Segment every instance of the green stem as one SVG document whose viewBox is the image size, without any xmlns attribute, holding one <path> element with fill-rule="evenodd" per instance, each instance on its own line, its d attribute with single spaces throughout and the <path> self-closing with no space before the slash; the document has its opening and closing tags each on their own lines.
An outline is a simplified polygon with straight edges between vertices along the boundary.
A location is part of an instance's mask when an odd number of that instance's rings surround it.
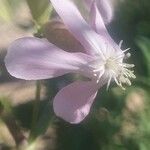
<svg viewBox="0 0 150 150">
<path fill-rule="evenodd" d="M 31 131 L 29 139 L 29 141 L 33 142 L 31 141 L 33 141 L 35 137 L 34 133 L 34 129 L 36 125 L 38 119 L 39 113 L 40 100 L 41 86 L 41 81 L 36 81 L 36 88 L 35 99 L 33 109 L 33 113 L 31 127 Z"/>
</svg>

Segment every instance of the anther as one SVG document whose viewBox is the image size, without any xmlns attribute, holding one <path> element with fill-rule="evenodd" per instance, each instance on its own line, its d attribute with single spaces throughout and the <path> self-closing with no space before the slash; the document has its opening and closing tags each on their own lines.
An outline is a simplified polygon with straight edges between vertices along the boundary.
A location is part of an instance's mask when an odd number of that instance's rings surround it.
<svg viewBox="0 0 150 150">
<path fill-rule="evenodd" d="M 131 57 L 131 53 L 128 52 L 126 55 L 127 58 Z"/>
<path fill-rule="evenodd" d="M 131 57 L 131 53 L 127 53 L 124 57 L 124 59 L 127 59 Z"/>
<path fill-rule="evenodd" d="M 132 68 L 136 66 L 133 64 L 128 64 L 124 63 L 121 65 L 127 68 Z"/>
</svg>

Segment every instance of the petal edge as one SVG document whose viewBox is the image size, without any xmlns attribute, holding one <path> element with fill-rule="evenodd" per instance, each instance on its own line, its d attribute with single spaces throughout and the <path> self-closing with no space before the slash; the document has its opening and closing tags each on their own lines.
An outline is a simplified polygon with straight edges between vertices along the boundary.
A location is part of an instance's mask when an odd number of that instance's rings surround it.
<svg viewBox="0 0 150 150">
<path fill-rule="evenodd" d="M 53 105 L 55 114 L 59 117 L 70 123 L 75 124 L 79 123 L 88 115 L 93 102 L 96 96 L 98 88 L 95 82 L 91 81 L 77 81 L 65 87 L 61 90 L 58 93 L 55 97 L 54 100 Z"/>
</svg>

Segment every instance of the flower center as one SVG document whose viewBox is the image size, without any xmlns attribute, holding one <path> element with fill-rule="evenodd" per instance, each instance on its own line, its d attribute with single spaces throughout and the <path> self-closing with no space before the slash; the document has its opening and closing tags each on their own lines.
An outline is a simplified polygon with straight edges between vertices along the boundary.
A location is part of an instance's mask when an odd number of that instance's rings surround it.
<svg viewBox="0 0 150 150">
<path fill-rule="evenodd" d="M 106 59 L 102 61 L 96 59 L 95 62 L 90 65 L 92 67 L 92 71 L 95 78 L 96 76 L 96 80 L 97 84 L 100 83 L 101 77 L 103 76 L 107 81 L 107 89 L 109 88 L 110 84 L 111 81 L 114 80 L 118 86 L 125 90 L 124 86 L 123 85 L 125 84 L 130 86 L 131 84 L 131 83 L 130 79 L 133 78 L 133 79 L 137 77 L 134 75 L 134 71 L 132 69 L 134 66 L 134 64 L 128 64 L 123 62 L 123 59 L 129 58 L 130 57 L 130 53 L 124 54 L 125 51 L 122 51 L 122 53 L 118 55 L 115 56 L 113 55 Z"/>
<path fill-rule="evenodd" d="M 114 61 L 116 60 L 112 58 L 108 58 L 106 61 L 105 65 L 105 69 L 110 70 L 114 70 L 114 72 L 117 68 L 117 64 L 118 66 L 117 61 Z"/>
</svg>

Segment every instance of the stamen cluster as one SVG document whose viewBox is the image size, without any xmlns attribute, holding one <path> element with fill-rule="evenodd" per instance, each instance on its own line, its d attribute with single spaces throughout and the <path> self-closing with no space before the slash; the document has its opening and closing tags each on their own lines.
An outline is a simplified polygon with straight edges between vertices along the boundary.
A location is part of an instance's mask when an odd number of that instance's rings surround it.
<svg viewBox="0 0 150 150">
<path fill-rule="evenodd" d="M 116 55 L 116 56 L 113 54 L 108 57 L 105 57 L 105 59 L 103 61 L 99 59 L 100 60 L 96 59 L 95 62 L 90 65 L 92 68 L 93 76 L 96 77 L 96 82 L 99 83 L 102 76 L 105 76 L 107 79 L 107 89 L 108 89 L 112 80 L 114 80 L 118 86 L 125 90 L 124 86 L 123 85 L 125 84 L 130 86 L 131 84 L 131 83 L 130 79 L 134 79 L 137 77 L 134 75 L 134 71 L 132 69 L 134 66 L 134 64 L 128 64 L 123 62 L 123 60 L 128 58 L 132 55 L 130 53 L 124 54 L 125 52 L 129 50 L 130 49 L 125 49 L 127 50 L 122 51 L 122 53 Z M 119 45 L 119 48 L 121 48 L 122 40 Z"/>
</svg>

